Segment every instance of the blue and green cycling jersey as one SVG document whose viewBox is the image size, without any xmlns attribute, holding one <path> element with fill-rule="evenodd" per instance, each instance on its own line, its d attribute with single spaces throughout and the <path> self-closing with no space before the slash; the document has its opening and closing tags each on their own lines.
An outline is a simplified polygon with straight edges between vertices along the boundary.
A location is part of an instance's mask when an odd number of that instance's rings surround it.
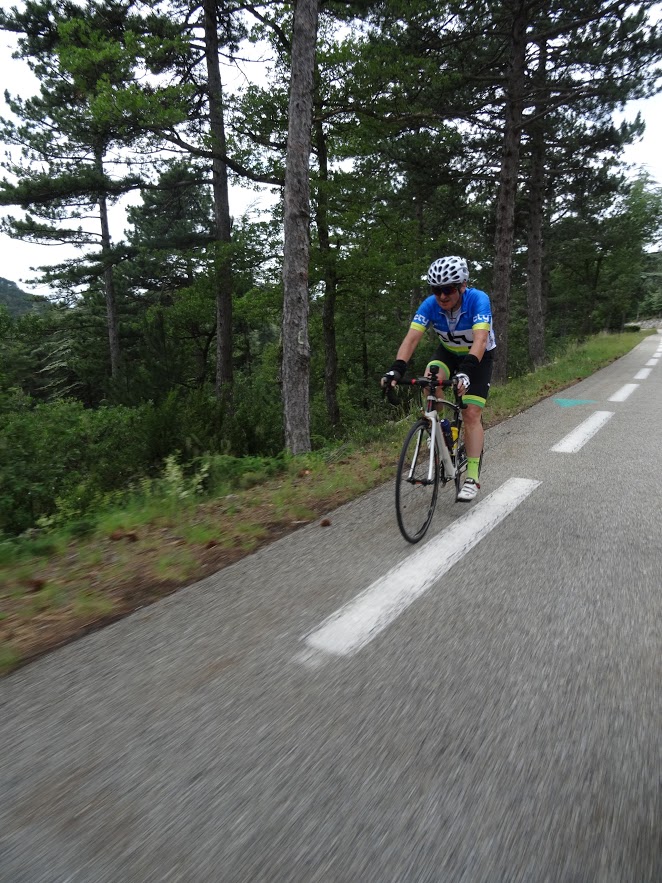
<svg viewBox="0 0 662 883">
<path fill-rule="evenodd" d="M 488 330 L 487 350 L 493 350 L 496 345 L 492 324 L 491 304 L 488 295 L 483 291 L 473 288 L 467 288 L 464 292 L 458 315 L 453 315 L 441 309 L 434 295 L 429 296 L 419 307 L 411 323 L 410 328 L 423 331 L 431 325 L 446 349 L 459 355 L 468 353 L 473 342 L 475 330 Z"/>
</svg>

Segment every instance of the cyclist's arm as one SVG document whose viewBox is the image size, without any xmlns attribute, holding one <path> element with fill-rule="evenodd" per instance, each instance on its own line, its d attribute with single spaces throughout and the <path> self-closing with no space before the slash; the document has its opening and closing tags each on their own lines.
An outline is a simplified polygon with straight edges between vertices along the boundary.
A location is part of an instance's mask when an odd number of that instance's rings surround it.
<svg viewBox="0 0 662 883">
<path fill-rule="evenodd" d="M 469 390 L 472 373 L 478 366 L 485 352 L 488 340 L 489 331 L 474 327 L 473 332 L 473 342 L 471 348 L 458 367 L 457 372 L 457 377 L 459 381 L 458 390 L 459 394 L 463 395 Z"/>
<path fill-rule="evenodd" d="M 489 332 L 487 330 L 479 329 L 474 329 L 473 334 L 473 342 L 468 355 L 473 355 L 480 361 L 484 355 L 487 345 Z"/>
<path fill-rule="evenodd" d="M 414 328 L 410 328 L 410 329 L 403 340 L 397 354 L 396 359 L 408 363 L 417 347 L 424 333 L 424 329 Z M 487 339 L 486 337 L 485 344 Z"/>
</svg>

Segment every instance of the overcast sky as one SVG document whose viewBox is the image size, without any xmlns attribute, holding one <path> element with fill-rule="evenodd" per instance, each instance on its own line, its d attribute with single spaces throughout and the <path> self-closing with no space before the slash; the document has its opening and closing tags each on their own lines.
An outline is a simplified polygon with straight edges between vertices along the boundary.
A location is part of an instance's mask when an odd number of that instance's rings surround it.
<svg viewBox="0 0 662 883">
<path fill-rule="evenodd" d="M 70 246 L 52 246 L 36 245 L 12 239 L 0 232 L 0 277 L 16 282 L 22 289 L 44 294 L 47 290 L 29 284 L 37 274 L 30 268 L 48 264 L 54 264 L 73 256 L 75 252 Z M 639 110 L 646 123 L 646 130 L 643 140 L 625 150 L 624 158 L 628 162 L 646 170 L 662 186 L 662 94 L 645 101 L 631 102 L 626 109 L 626 118 L 633 118 Z M 4 101 L 4 89 L 27 98 L 36 92 L 36 81 L 25 64 L 12 59 L 12 36 L 0 31 L 0 81 L 3 91 L 0 100 L 0 116 L 8 116 L 8 109 Z M 236 216 L 241 215 L 256 198 L 256 193 L 234 188 L 231 193 L 231 212 Z M 122 209 L 115 209 L 111 222 L 116 231 L 115 238 L 120 239 L 124 230 Z M 15 209 L 0 209 L 0 215 L 16 213 Z M 6 8 L 10 5 L 9 0 L 0 0 L 0 5 Z"/>
</svg>

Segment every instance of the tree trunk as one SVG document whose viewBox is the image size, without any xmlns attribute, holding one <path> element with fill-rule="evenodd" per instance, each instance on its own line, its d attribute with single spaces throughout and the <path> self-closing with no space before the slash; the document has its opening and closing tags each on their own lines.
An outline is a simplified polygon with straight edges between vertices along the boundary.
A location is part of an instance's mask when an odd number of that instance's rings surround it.
<svg viewBox="0 0 662 883">
<path fill-rule="evenodd" d="M 546 162 L 545 151 L 545 126 L 543 114 L 543 105 L 547 97 L 546 76 L 547 46 L 544 41 L 539 44 L 539 61 L 536 79 L 540 96 L 534 115 L 536 119 L 530 130 L 531 164 L 529 183 L 529 225 L 527 259 L 527 306 L 529 355 L 534 368 L 541 367 L 545 361 L 545 320 L 543 307 L 542 282 L 544 243 L 543 239 L 544 219 L 544 197 Z"/>
<path fill-rule="evenodd" d="M 217 5 L 215 0 L 204 0 L 205 53 L 208 85 L 210 128 L 215 156 L 212 162 L 212 182 L 216 230 L 218 241 L 215 264 L 216 310 L 217 327 L 216 332 L 217 347 L 216 366 L 216 397 L 220 400 L 231 396 L 233 376 L 232 346 L 232 273 L 230 252 L 231 234 L 231 222 L 229 205 L 227 165 L 224 159 L 226 152 L 226 139 L 224 126 L 222 81 L 220 73 L 217 19 Z"/>
<path fill-rule="evenodd" d="M 288 118 L 288 133 L 284 196 L 284 244 L 283 267 L 284 297 L 282 329 L 283 345 L 282 377 L 286 449 L 294 454 L 310 451 L 309 398 L 310 351 L 308 337 L 308 283 L 310 240 L 310 190 L 309 167 L 314 86 L 313 81 L 319 7 L 319 0 L 296 0 L 294 7 L 291 72 Z"/>
<path fill-rule="evenodd" d="M 588 296 L 583 309 L 584 318 L 580 326 L 580 334 L 582 338 L 589 336 L 594 333 L 594 313 L 598 304 L 599 299 L 598 294 L 598 288 L 602 269 L 603 259 L 603 255 L 599 253 L 593 265 L 592 270 L 587 268 L 585 275 L 588 291 Z"/>
<path fill-rule="evenodd" d="M 322 319 L 325 359 L 325 395 L 328 418 L 332 426 L 338 426 L 340 422 L 340 414 L 337 396 L 337 373 L 338 363 L 335 326 L 335 308 L 337 293 L 337 279 L 334 255 L 331 250 L 328 215 L 328 196 L 326 188 L 328 183 L 328 160 L 325 137 L 321 120 L 317 120 L 315 127 L 316 146 L 319 168 L 319 184 L 317 194 L 316 224 L 317 228 L 325 288 Z"/>
<path fill-rule="evenodd" d="M 102 258 L 104 266 L 104 292 L 105 296 L 110 357 L 111 377 L 117 378 L 120 368 L 120 360 L 119 323 L 112 265 L 110 261 L 111 241 L 108 217 L 107 201 L 105 195 L 101 195 L 98 201 L 100 216 L 102 252 Z M 101 155 L 96 155 L 96 163 L 99 174 L 103 175 L 103 164 Z"/>
<path fill-rule="evenodd" d="M 514 242 L 515 212 L 523 111 L 527 37 L 526 32 L 527 20 L 525 7 L 522 2 L 513 2 L 512 7 L 512 25 L 509 72 L 506 93 L 504 133 L 499 187 L 496 210 L 495 257 L 492 293 L 492 305 L 497 346 L 494 368 L 494 382 L 503 384 L 507 379 L 509 302 L 512 268 L 512 257 Z"/>
<path fill-rule="evenodd" d="M 368 323 L 366 314 L 367 310 L 365 302 L 361 314 L 361 324 L 360 328 L 361 336 L 361 360 L 364 392 L 362 404 L 364 410 L 368 412 L 370 405 L 370 401 L 366 392 L 370 386 L 373 379 L 371 375 L 371 366 L 369 357 L 367 327 Z"/>
</svg>

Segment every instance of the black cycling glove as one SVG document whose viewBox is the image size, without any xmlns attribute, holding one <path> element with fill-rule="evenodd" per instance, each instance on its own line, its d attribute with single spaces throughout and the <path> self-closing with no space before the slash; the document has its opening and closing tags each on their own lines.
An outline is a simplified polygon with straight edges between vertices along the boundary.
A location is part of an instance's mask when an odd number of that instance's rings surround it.
<svg viewBox="0 0 662 883">
<path fill-rule="evenodd" d="M 474 355 L 470 354 L 466 354 L 460 363 L 457 369 L 457 373 L 467 375 L 471 380 L 473 377 L 473 371 L 480 366 L 480 360 Z"/>
<path fill-rule="evenodd" d="M 382 378 L 382 386 L 390 385 L 390 381 L 395 380 L 400 381 L 406 372 L 407 364 L 404 360 L 397 359 Z"/>
</svg>

